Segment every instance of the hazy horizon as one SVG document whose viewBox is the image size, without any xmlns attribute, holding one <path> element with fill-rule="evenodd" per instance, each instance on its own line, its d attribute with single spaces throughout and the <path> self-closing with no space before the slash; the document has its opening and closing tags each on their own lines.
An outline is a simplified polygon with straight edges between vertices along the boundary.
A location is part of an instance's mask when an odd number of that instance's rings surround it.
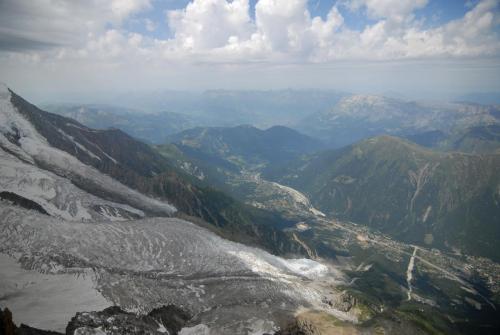
<svg viewBox="0 0 500 335">
<path fill-rule="evenodd" d="M 289 91 L 302 92 L 309 92 L 313 91 L 322 92 L 343 93 L 347 95 L 376 95 L 406 101 L 435 102 L 467 102 L 488 105 L 500 105 L 500 91 L 473 91 L 434 91 L 430 90 L 414 91 L 408 91 L 393 89 L 350 89 L 319 87 L 286 87 L 264 88 L 244 88 L 218 87 L 191 89 L 160 88 L 136 90 L 132 89 L 114 90 L 107 91 L 103 90 L 72 90 L 56 89 L 52 91 L 43 91 L 11 85 L 7 82 L 2 82 L 15 92 L 32 102 L 41 106 L 54 104 L 83 105 L 105 105 L 149 111 L 149 108 L 139 108 L 135 104 L 123 103 L 120 98 L 126 96 L 133 96 L 144 99 L 153 96 L 159 97 L 163 95 L 176 96 L 200 96 L 207 93 L 214 92 L 257 93 L 266 93 L 270 94 Z"/>
<path fill-rule="evenodd" d="M 98 101 L 100 95 L 121 93 L 172 90 L 200 91 L 214 89 L 258 90 L 295 89 L 324 89 L 360 93 L 384 94 L 390 92 L 412 99 L 452 100 L 463 95 L 500 92 L 500 17 L 498 0 L 460 1 L 419 0 L 413 1 L 341 0 L 334 1 L 318 0 L 259 1 L 237 0 L 154 1 L 150 0 L 95 2 L 69 1 L 52 2 L 48 0 L 37 2 L 7 0 L 0 2 L 0 79 L 15 90 L 37 102 L 67 101 L 84 102 Z"/>
</svg>

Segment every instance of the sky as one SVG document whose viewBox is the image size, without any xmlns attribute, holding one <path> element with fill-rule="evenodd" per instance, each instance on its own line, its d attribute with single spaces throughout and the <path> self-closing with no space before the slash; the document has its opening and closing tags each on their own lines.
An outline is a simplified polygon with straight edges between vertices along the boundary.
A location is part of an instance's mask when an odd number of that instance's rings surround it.
<svg viewBox="0 0 500 335">
<path fill-rule="evenodd" d="M 500 0 L 195 0 L 0 0 L 0 80 L 17 91 L 39 100 L 57 100 L 66 94 L 91 96 L 96 93 L 162 90 L 251 89 L 313 88 L 376 93 L 393 92 L 412 97 L 446 98 L 453 95 L 474 92 L 500 92 Z"/>
</svg>

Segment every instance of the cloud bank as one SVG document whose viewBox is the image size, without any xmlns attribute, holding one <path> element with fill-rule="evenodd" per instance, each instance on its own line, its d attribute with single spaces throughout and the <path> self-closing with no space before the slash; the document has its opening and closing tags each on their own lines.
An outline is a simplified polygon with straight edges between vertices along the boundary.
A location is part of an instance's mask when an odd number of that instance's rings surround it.
<svg viewBox="0 0 500 335">
<path fill-rule="evenodd" d="M 40 57 L 77 58 L 123 58 L 137 56 L 160 60 L 178 59 L 211 62 L 246 62 L 257 61 L 280 62 L 330 62 L 338 60 L 379 60 L 410 59 L 430 57 L 462 57 L 495 56 L 500 53 L 500 41 L 497 28 L 500 23 L 499 0 L 481 0 L 462 17 L 433 28 L 426 28 L 421 20 L 415 19 L 413 13 L 427 5 L 429 0 L 362 0 L 340 1 L 332 5 L 325 18 L 311 16 L 306 0 L 261 0 L 256 3 L 254 15 L 250 14 L 249 0 L 193 0 L 181 9 L 165 11 L 165 24 L 171 32 L 171 38 L 161 39 L 123 29 L 123 22 L 139 13 L 154 9 L 153 3 L 148 0 L 37 1 L 7 0 L 0 5 L 0 48 L 4 51 L 23 53 L 36 52 Z M 360 30 L 353 30 L 344 22 L 344 11 L 362 11 L 372 22 Z M 147 30 L 153 30 L 154 24 L 150 19 L 146 19 Z"/>
<path fill-rule="evenodd" d="M 146 72 L 170 71 L 167 67 L 206 64 L 230 66 L 261 64 L 282 66 L 319 64 L 325 66 L 348 62 L 363 64 L 370 62 L 498 59 L 500 55 L 500 0 L 478 0 L 470 3 L 463 16 L 433 25 L 429 24 L 431 18 L 416 15 L 435 0 L 344 0 L 330 1 L 330 6 L 323 15 L 312 15 L 307 0 L 258 0 L 255 4 L 245 0 L 204 0 L 180 1 L 175 9 L 161 9 L 161 1 L 145 0 L 38 0 L 5 0 L 0 3 L 0 69 L 26 66 L 21 64 L 37 64 L 42 67 L 64 68 L 68 70 L 71 66 L 99 71 L 99 67 L 141 67 Z M 353 28 L 348 21 L 354 15 L 364 22 L 362 27 Z M 130 29 L 131 22 L 142 22 L 143 29 Z M 158 30 L 165 32 L 163 37 L 157 35 Z"/>
</svg>

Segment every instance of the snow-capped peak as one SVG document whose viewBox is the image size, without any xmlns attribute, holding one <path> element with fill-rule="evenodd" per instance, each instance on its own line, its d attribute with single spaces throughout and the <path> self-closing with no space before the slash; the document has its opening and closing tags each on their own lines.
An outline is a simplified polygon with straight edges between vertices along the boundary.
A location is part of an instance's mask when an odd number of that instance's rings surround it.
<svg viewBox="0 0 500 335">
<path fill-rule="evenodd" d="M 5 136 L 14 135 L 19 137 L 19 141 L 24 150 L 23 140 L 45 143 L 46 139 L 38 133 L 32 124 L 20 114 L 16 107 L 11 103 L 11 92 L 6 85 L 0 83 L 0 133 Z"/>
<path fill-rule="evenodd" d="M 22 106 L 16 106 L 12 100 L 12 92 L 4 87 L 0 92 L 0 149 L 24 162 L 39 167 L 41 163 L 46 170 L 65 176 L 69 175 L 76 176 L 81 180 L 88 180 L 120 199 L 128 199 L 128 203 L 135 209 L 139 207 L 157 213 L 171 214 L 176 211 L 175 207 L 165 202 L 150 198 L 137 191 L 133 190 L 99 171 L 93 167 L 85 164 L 76 157 L 49 144 L 48 140 L 36 129 L 35 125 L 26 117 Z M 0 175 L 5 176 L 8 171 L 7 165 L 0 165 Z M 25 180 L 23 173 L 18 173 L 14 179 L 20 181 Z M 9 190 L 4 181 L 0 180 L 0 190 Z M 26 194 L 22 194 L 33 201 L 40 200 Z"/>
<path fill-rule="evenodd" d="M 4 83 L 0 81 L 0 99 L 3 98 L 2 94 L 7 93 L 11 94 L 10 93 L 8 86 Z"/>
</svg>

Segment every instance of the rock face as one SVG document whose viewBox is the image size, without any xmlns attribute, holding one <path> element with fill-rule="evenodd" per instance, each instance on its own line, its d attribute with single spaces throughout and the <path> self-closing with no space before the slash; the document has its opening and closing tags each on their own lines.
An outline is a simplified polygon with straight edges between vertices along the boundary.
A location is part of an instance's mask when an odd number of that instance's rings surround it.
<svg viewBox="0 0 500 335">
<path fill-rule="evenodd" d="M 49 215 L 45 210 L 44 208 L 34 201 L 25 198 L 15 193 L 6 191 L 2 191 L 1 193 L 0 191 L 0 199 L 10 201 L 12 204 L 20 206 L 24 208 L 31 209 L 35 210 L 43 214 Z"/>
<path fill-rule="evenodd" d="M 78 313 L 72 318 L 67 327 L 66 332 L 67 335 L 80 335 L 101 334 L 103 333 L 112 335 L 127 334 L 177 334 L 190 317 L 186 312 L 172 305 L 171 305 L 152 310 L 148 315 L 137 315 L 126 312 L 116 306 L 110 307 L 98 312 L 86 312 Z"/>
<path fill-rule="evenodd" d="M 275 335 L 321 335 L 321 333 L 315 325 L 311 321 L 304 319 L 296 319 L 283 329 L 275 333 Z"/>
<path fill-rule="evenodd" d="M 353 296 L 347 292 L 343 292 L 343 293 L 331 299 L 325 297 L 322 301 L 335 309 L 344 312 L 349 312 L 352 308 L 356 306 L 357 302 L 357 299 Z"/>
<path fill-rule="evenodd" d="M 3 312 L 0 308 L 0 329 L 3 333 L 1 334 L 10 335 L 14 334 L 15 326 L 15 325 L 12 320 L 12 314 L 8 308 L 6 308 Z"/>
</svg>

